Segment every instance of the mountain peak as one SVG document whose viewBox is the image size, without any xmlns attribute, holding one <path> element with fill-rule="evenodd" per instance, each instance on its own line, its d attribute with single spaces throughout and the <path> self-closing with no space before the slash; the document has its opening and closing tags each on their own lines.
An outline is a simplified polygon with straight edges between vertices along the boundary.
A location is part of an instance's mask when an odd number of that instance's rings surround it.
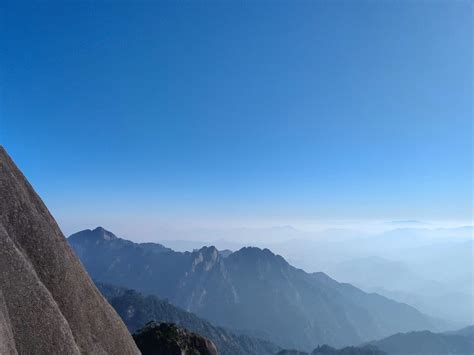
<svg viewBox="0 0 474 355">
<path fill-rule="evenodd" d="M 249 247 L 244 247 L 230 255 L 241 256 L 251 259 L 260 259 L 269 260 L 273 259 L 281 261 L 285 261 L 284 258 L 279 255 L 274 254 L 272 251 L 266 248 L 262 249 L 261 248 L 248 246 Z"/>
<path fill-rule="evenodd" d="M 244 253 L 250 255 L 264 255 L 275 256 L 275 254 L 270 250 L 266 248 L 262 249 L 258 247 L 248 246 L 240 249 L 238 252 Z"/>
<path fill-rule="evenodd" d="M 204 246 L 197 251 L 200 253 L 202 253 L 206 255 L 210 255 L 211 256 L 216 255 L 219 253 L 216 247 L 212 245 L 210 246 Z"/>
<path fill-rule="evenodd" d="M 263 265 L 267 265 L 267 267 L 275 267 L 276 269 L 289 267 L 289 265 L 285 259 L 282 256 L 274 254 L 272 251 L 266 248 L 262 249 L 257 247 L 244 247 L 239 250 L 229 255 L 226 259 L 229 259 L 230 262 L 235 262 L 249 266 L 258 264 Z"/>
<path fill-rule="evenodd" d="M 100 226 L 97 226 L 92 232 L 97 235 L 101 237 L 102 239 L 107 240 L 118 239 L 116 235 Z"/>
<path fill-rule="evenodd" d="M 198 265 L 201 265 L 204 269 L 204 270 L 208 271 L 213 268 L 220 259 L 220 255 L 218 249 L 213 246 L 205 246 L 193 253 L 196 255 L 193 261 L 192 270 L 196 271 Z"/>
<path fill-rule="evenodd" d="M 69 237 L 72 240 L 92 240 L 97 241 L 101 240 L 108 241 L 119 239 L 116 235 L 111 232 L 100 226 L 99 226 L 92 230 L 90 229 L 83 230 L 73 234 Z"/>
</svg>

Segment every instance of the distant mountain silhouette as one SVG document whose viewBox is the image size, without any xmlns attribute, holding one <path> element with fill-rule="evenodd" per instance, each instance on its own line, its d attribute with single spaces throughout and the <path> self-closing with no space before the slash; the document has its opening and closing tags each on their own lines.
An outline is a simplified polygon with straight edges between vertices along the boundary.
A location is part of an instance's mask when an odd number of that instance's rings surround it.
<svg viewBox="0 0 474 355">
<path fill-rule="evenodd" d="M 276 355 L 470 355 L 474 354 L 474 326 L 471 326 L 455 331 L 440 333 L 435 333 L 428 331 L 421 331 L 405 333 L 399 333 L 371 343 L 356 347 L 347 347 L 340 349 L 335 349 L 327 345 L 319 346 L 310 353 L 293 350 L 282 350 Z"/>
<path fill-rule="evenodd" d="M 471 285 L 473 279 L 471 263 L 466 260 L 472 257 L 473 244 L 471 240 L 466 242 L 448 243 L 442 246 L 442 258 L 438 262 L 434 261 L 427 262 L 420 261 L 419 265 L 372 256 L 348 260 L 335 265 L 327 269 L 329 274 L 339 280 L 350 283 L 368 292 L 376 292 L 387 297 L 410 305 L 427 314 L 447 319 L 463 324 L 468 324 L 472 321 L 473 307 L 473 297 Z M 438 272 L 440 281 L 433 281 L 420 275 L 416 270 L 423 270 L 425 274 L 429 269 L 436 269 L 435 264 L 446 265 L 448 261 L 451 265 Z M 435 261 L 437 251 L 432 247 L 432 252 L 426 249 L 417 251 L 418 255 L 432 254 Z M 448 275 L 441 277 L 442 272 Z M 457 259 L 451 262 L 447 260 Z"/>
<path fill-rule="evenodd" d="M 132 338 L 120 318 L 99 292 L 72 251 L 55 221 L 42 201 L 2 147 L 0 147 L 0 354 L 139 354 Z"/>
<path fill-rule="evenodd" d="M 160 323 L 150 322 L 145 326 L 134 334 L 133 337 L 138 347 L 143 355 L 218 355 L 218 352 L 214 344 L 209 340 L 170 323 Z"/>
<path fill-rule="evenodd" d="M 120 251 L 125 251 L 127 257 L 139 257 L 144 254 L 149 253 L 159 253 L 172 251 L 171 249 L 167 248 L 160 244 L 156 243 L 135 243 L 119 238 L 111 232 L 99 226 L 93 230 L 88 229 L 74 234 L 69 237 L 69 242 L 73 244 L 76 239 L 80 240 L 80 244 L 76 244 L 75 251 L 77 255 L 83 260 L 87 260 L 89 264 L 95 260 L 89 260 L 90 256 L 89 249 L 95 246 L 106 245 L 112 257 L 120 256 Z M 100 267 L 101 260 L 97 260 L 97 267 Z M 83 254 L 85 250 L 87 253 Z"/>
<path fill-rule="evenodd" d="M 428 331 L 420 331 L 405 333 L 399 333 L 377 341 L 371 342 L 371 344 L 384 351 L 389 355 L 470 355 L 474 354 L 474 325 L 454 332 L 436 333 Z"/>
<path fill-rule="evenodd" d="M 294 350 L 282 350 L 276 354 L 279 355 L 389 355 L 382 351 L 371 345 L 367 345 L 359 347 L 347 347 L 340 349 L 336 349 L 327 345 L 317 346 L 312 352 L 305 352 Z"/>
<path fill-rule="evenodd" d="M 168 302 L 153 295 L 145 296 L 133 290 L 98 283 L 97 286 L 102 293 L 107 299 L 121 317 L 131 332 L 135 332 L 150 321 L 173 323 L 188 330 L 210 339 L 217 347 L 220 355 L 272 355 L 278 350 L 277 346 L 267 341 L 262 340 L 244 335 L 237 335 L 225 329 L 215 326 L 191 313 L 178 308 Z"/>
<path fill-rule="evenodd" d="M 318 347 L 311 352 L 311 355 L 389 355 L 384 352 L 371 345 L 358 347 L 347 347 L 340 349 L 335 349 L 326 345 Z"/>
<path fill-rule="evenodd" d="M 450 335 L 458 335 L 474 339 L 474 325 L 471 325 L 458 330 L 452 331 L 448 331 L 441 334 Z"/>
<path fill-rule="evenodd" d="M 304 351 L 300 351 L 292 349 L 285 349 L 280 351 L 275 355 L 309 355 L 309 353 Z"/>
<path fill-rule="evenodd" d="M 91 243 L 90 231 L 84 231 L 71 236 L 69 240 L 72 246 L 93 278 L 99 281 L 132 288 L 148 294 L 155 294 L 218 325 L 241 331 L 254 336 L 263 337 L 285 348 L 313 349 L 319 344 L 338 346 L 352 345 L 404 331 L 435 328 L 435 322 L 412 307 L 395 302 L 376 294 L 368 294 L 348 284 L 341 284 L 322 273 L 309 274 L 290 265 L 280 256 L 273 254 L 269 249 L 244 248 L 223 258 L 215 247 L 205 247 L 197 251 L 180 253 L 172 251 L 154 252 L 148 247 L 118 238 L 110 240 L 102 238 Z"/>
</svg>

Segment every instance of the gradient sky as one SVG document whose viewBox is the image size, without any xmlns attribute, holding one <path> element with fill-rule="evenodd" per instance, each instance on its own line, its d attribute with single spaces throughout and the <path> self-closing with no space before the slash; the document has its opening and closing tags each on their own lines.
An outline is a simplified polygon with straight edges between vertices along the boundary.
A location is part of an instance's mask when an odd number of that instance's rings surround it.
<svg viewBox="0 0 474 355">
<path fill-rule="evenodd" d="M 296 221 L 415 219 L 420 220 L 472 220 L 473 136 L 472 5 L 470 1 L 230 1 L 120 2 L 111 1 L 23 2 L 3 1 L 1 7 L 1 75 L 0 140 L 51 209 L 66 232 L 103 223 L 110 228 L 134 223 L 140 225 L 227 224 L 246 225 L 261 221 L 280 225 Z"/>
</svg>

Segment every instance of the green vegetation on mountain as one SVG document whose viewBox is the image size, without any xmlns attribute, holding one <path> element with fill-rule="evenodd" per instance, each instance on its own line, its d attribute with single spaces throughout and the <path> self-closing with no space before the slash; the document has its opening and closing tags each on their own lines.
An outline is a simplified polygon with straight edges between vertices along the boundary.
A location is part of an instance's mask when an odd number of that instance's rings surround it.
<svg viewBox="0 0 474 355">
<path fill-rule="evenodd" d="M 138 347 L 143 355 L 218 355 L 218 352 L 213 342 L 194 333 L 190 332 L 171 323 L 160 323 L 150 322 L 134 334 L 133 337 Z"/>
</svg>

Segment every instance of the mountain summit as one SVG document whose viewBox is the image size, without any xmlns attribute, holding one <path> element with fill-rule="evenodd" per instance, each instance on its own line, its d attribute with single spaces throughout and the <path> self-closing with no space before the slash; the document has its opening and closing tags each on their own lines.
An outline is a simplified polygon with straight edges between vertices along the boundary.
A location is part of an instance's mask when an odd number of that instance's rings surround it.
<svg viewBox="0 0 474 355">
<path fill-rule="evenodd" d="M 54 219 L 44 204 L 3 148 L 0 146 L 0 354 L 140 354 L 132 338 L 120 318 L 99 292 L 70 248 Z"/>
</svg>

